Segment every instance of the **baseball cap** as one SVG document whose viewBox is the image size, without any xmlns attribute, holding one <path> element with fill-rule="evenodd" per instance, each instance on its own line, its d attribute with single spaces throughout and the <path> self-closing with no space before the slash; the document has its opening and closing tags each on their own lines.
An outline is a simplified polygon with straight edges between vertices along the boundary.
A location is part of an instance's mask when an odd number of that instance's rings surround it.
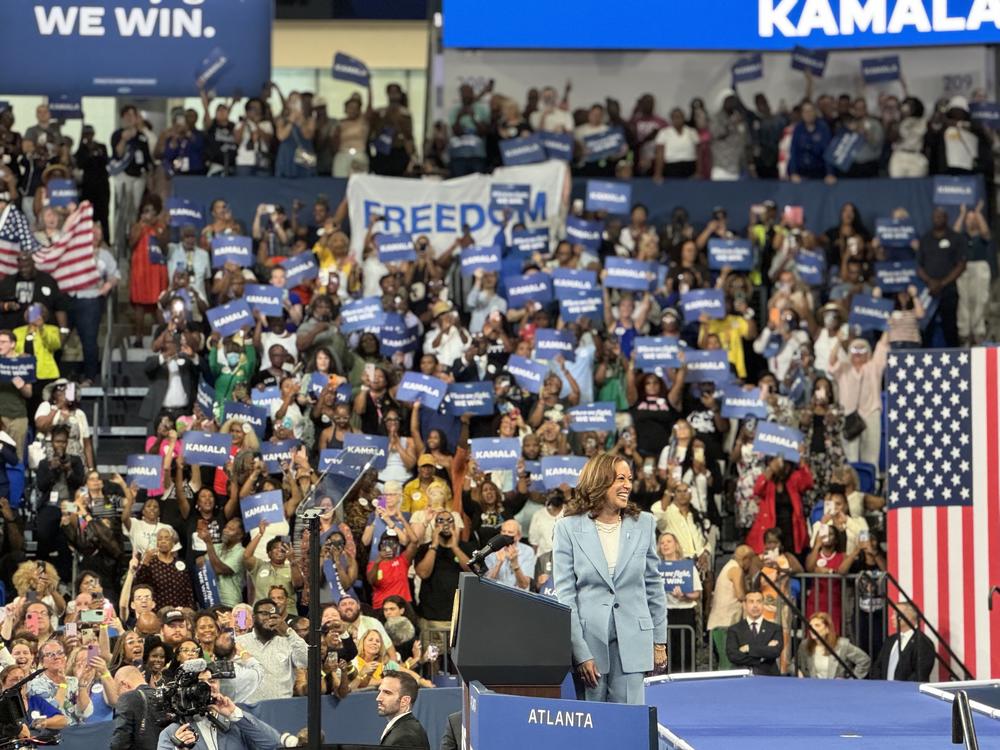
<svg viewBox="0 0 1000 750">
<path fill-rule="evenodd" d="M 187 620 L 182 610 L 178 609 L 172 609 L 165 613 L 162 620 L 164 624 L 170 624 L 182 620 Z"/>
<path fill-rule="evenodd" d="M 418 467 L 425 466 L 436 466 L 436 462 L 432 455 L 425 453 L 420 456 L 418 460 Z"/>
</svg>

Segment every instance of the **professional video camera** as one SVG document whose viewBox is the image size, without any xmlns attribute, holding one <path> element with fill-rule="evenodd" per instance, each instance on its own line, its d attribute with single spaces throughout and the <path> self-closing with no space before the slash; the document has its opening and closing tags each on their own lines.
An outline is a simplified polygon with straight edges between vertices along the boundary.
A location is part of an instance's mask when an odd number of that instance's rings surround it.
<svg viewBox="0 0 1000 750">
<path fill-rule="evenodd" d="M 152 697 L 152 701 L 157 710 L 161 726 L 166 726 L 173 722 L 186 723 L 199 716 L 204 716 L 212 720 L 216 718 L 210 710 L 213 704 L 212 690 L 209 684 L 199 679 L 200 674 L 206 670 L 210 672 L 213 679 L 231 679 L 235 677 L 235 670 L 232 661 L 219 661 L 208 663 L 203 659 L 195 659 L 184 663 L 179 669 L 174 680 L 157 688 Z"/>
</svg>

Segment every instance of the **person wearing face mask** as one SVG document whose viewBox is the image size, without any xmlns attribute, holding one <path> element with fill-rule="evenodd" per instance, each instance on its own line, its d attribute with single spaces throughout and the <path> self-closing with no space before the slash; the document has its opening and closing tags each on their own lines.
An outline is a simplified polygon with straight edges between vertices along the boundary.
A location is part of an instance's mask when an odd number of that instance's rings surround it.
<svg viewBox="0 0 1000 750">
<path fill-rule="evenodd" d="M 215 417 L 221 417 L 226 402 L 232 399 L 233 392 L 238 385 L 246 385 L 257 368 L 257 353 L 252 341 L 241 332 L 223 340 L 219 333 L 213 333 L 209 340 L 209 364 L 215 379 Z"/>
</svg>

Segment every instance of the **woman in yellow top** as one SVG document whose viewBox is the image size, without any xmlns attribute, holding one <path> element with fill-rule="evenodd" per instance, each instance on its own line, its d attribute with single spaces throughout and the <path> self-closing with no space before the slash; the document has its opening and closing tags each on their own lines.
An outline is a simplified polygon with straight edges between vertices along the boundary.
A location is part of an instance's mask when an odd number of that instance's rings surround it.
<svg viewBox="0 0 1000 750">
<path fill-rule="evenodd" d="M 380 684 L 384 670 L 399 670 L 399 665 L 389 659 L 386 645 L 379 631 L 373 629 L 367 631 L 358 646 L 358 655 L 351 661 L 357 672 L 357 676 L 351 686 L 352 690 L 374 688 Z"/>
<path fill-rule="evenodd" d="M 359 266 L 349 257 L 349 237 L 338 229 L 335 221 L 331 218 L 327 220 L 324 226 L 324 232 L 312 249 L 317 258 L 320 271 L 320 278 L 317 289 L 317 293 L 325 293 L 345 301 L 350 294 L 360 290 Z"/>
<path fill-rule="evenodd" d="M 62 340 L 58 326 L 46 323 L 49 313 L 45 306 L 39 303 L 30 305 L 26 313 L 27 325 L 17 327 L 13 330 L 17 354 L 30 354 L 36 358 L 36 388 L 41 389 L 45 383 L 60 378 L 60 372 L 54 353 L 61 348 Z"/>
<path fill-rule="evenodd" d="M 740 378 L 746 378 L 747 372 L 745 358 L 744 341 L 752 342 L 757 337 L 758 329 L 753 312 L 748 305 L 747 299 L 741 294 L 733 298 L 727 292 L 726 297 L 727 315 L 722 319 L 709 319 L 705 313 L 701 316 L 698 342 L 699 348 L 706 348 L 705 343 L 709 336 L 715 335 L 721 344 L 721 348 L 727 351 L 728 359 L 735 369 Z"/>
</svg>

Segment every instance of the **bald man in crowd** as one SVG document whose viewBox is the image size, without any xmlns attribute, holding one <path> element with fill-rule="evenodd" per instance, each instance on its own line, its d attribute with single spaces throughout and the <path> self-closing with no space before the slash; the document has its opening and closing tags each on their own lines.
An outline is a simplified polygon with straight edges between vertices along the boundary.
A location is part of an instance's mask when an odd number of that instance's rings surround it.
<svg viewBox="0 0 1000 750">
<path fill-rule="evenodd" d="M 116 705 L 113 731 L 108 750 L 156 750 L 160 731 L 152 698 L 153 689 L 149 686 L 141 671 L 133 666 L 123 666 L 115 674 L 114 679 L 119 691 L 119 698 Z"/>
</svg>

